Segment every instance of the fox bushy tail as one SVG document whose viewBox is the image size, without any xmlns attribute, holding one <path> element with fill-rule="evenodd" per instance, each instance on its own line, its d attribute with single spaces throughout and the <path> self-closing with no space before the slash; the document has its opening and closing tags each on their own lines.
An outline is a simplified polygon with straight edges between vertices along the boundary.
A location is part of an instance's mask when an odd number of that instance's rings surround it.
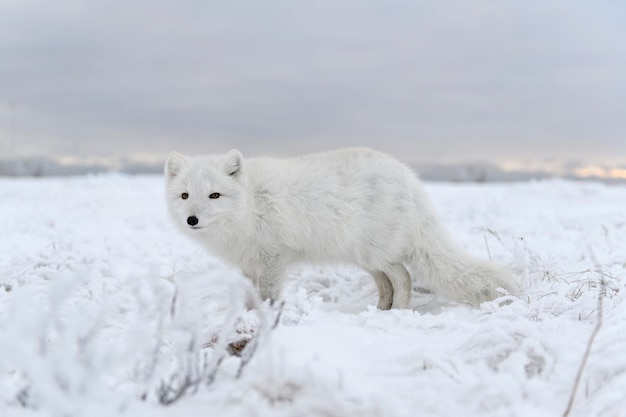
<svg viewBox="0 0 626 417">
<path fill-rule="evenodd" d="M 469 303 L 475 306 L 503 295 L 502 289 L 511 294 L 516 294 L 519 290 L 512 273 L 502 266 L 472 256 L 460 248 L 452 239 L 443 227 L 433 223 L 421 227 L 422 239 L 418 240 L 411 260 L 418 273 L 417 279 L 422 281 L 425 287 L 440 295 L 455 301 Z"/>
</svg>

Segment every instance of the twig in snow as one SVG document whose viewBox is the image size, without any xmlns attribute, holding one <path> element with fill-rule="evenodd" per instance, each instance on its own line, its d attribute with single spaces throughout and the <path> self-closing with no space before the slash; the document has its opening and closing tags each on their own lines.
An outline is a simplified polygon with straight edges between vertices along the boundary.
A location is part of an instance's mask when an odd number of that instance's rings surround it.
<svg viewBox="0 0 626 417">
<path fill-rule="evenodd" d="M 206 370 L 206 361 L 194 356 L 190 356 L 185 367 L 182 378 L 177 374 L 172 375 L 167 383 L 162 381 L 157 391 L 157 395 L 159 402 L 163 405 L 169 405 L 177 401 L 189 392 L 195 393 L 199 385 L 205 377 Z M 216 373 L 220 360 L 212 373 Z M 203 362 L 202 366 L 199 362 Z"/>
<path fill-rule="evenodd" d="M 483 234 L 484 241 L 486 248 L 490 261 L 493 261 L 490 251 L 488 243 L 486 236 L 486 235 Z"/>
<path fill-rule="evenodd" d="M 243 285 L 233 287 L 231 292 L 233 300 L 226 314 L 226 318 L 219 336 L 215 335 L 213 341 L 201 347 L 213 347 L 213 355 L 208 361 L 205 353 L 197 352 L 194 340 L 189 345 L 187 361 L 183 363 L 180 370 L 173 375 L 166 381 L 162 381 L 157 391 L 158 400 L 163 405 L 169 405 L 177 401 L 189 393 L 195 393 L 203 382 L 207 387 L 215 383 L 221 363 L 229 356 L 236 355 L 242 358 L 235 378 L 240 378 L 244 369 L 252 359 L 265 335 L 277 327 L 280 321 L 284 303 L 279 304 L 276 315 L 270 324 L 270 313 L 265 310 L 255 290 L 249 282 L 244 280 Z M 241 318 L 240 313 L 247 304 L 257 312 L 259 319 L 259 327 L 255 334 L 249 339 L 235 342 L 229 342 L 228 334 L 233 332 Z"/>
<path fill-rule="evenodd" d="M 587 343 L 586 349 L 579 367 L 568 403 L 565 411 L 562 417 L 568 417 L 571 411 L 580 382 L 595 339 L 601 328 L 603 323 L 603 301 L 606 290 L 606 285 L 605 276 L 600 265 L 597 260 L 592 250 L 590 250 L 590 256 L 594 264 L 594 270 L 600 277 L 600 282 L 601 288 L 598 295 L 597 314 L 597 322 L 591 334 Z"/>
<path fill-rule="evenodd" d="M 172 299 L 170 307 L 170 315 L 172 318 L 175 317 L 176 313 L 176 304 L 178 297 L 178 287 L 175 287 L 175 290 Z"/>
</svg>

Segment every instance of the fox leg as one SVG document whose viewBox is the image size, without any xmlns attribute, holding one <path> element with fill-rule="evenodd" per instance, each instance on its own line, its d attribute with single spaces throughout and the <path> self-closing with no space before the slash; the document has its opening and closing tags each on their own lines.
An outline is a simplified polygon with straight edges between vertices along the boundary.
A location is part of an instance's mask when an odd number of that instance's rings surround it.
<svg viewBox="0 0 626 417">
<path fill-rule="evenodd" d="M 402 263 L 388 264 L 385 269 L 385 272 L 393 288 L 393 300 L 390 308 L 399 309 L 408 309 L 411 296 L 411 278 L 409 273 Z"/>
<path fill-rule="evenodd" d="M 379 298 L 377 308 L 381 310 L 388 310 L 391 308 L 394 295 L 394 289 L 390 280 L 388 276 L 384 272 L 375 270 L 377 271 L 368 271 L 373 278 L 377 286 L 379 293 Z"/>
<path fill-rule="evenodd" d="M 285 270 L 285 265 L 275 259 L 270 262 L 265 264 L 258 275 L 258 279 L 255 281 L 262 301 L 263 301 L 269 298 L 272 304 L 276 301 L 280 299 L 282 290 Z"/>
</svg>

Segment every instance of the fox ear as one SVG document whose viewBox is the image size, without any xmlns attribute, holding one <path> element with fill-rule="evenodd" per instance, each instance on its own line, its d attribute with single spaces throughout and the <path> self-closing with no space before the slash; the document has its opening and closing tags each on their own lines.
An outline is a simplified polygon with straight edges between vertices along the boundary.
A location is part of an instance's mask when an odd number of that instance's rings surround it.
<svg viewBox="0 0 626 417">
<path fill-rule="evenodd" d="M 168 156 L 166 161 L 164 170 L 167 180 L 170 181 L 178 175 L 179 175 L 183 168 L 185 168 L 188 164 L 186 158 L 181 154 L 177 152 L 171 152 Z"/>
<path fill-rule="evenodd" d="M 224 168 L 227 175 L 235 177 L 238 176 L 243 172 L 244 160 L 243 156 L 239 150 L 233 149 L 226 154 L 225 159 L 225 164 Z"/>
</svg>

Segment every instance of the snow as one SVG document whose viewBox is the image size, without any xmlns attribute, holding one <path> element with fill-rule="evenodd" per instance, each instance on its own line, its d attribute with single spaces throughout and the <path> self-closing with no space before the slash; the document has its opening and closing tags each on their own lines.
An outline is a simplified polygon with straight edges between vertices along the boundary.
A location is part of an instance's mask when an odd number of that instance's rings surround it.
<svg viewBox="0 0 626 417">
<path fill-rule="evenodd" d="M 624 271 L 626 267 L 626 187 L 554 180 L 511 184 L 426 184 L 427 189 L 444 223 L 464 248 L 476 255 L 506 264 L 515 270 L 526 291 L 518 298 L 506 296 L 477 308 L 453 304 L 416 288 L 411 310 L 377 311 L 375 285 L 366 273 L 352 266 L 301 266 L 291 269 L 279 324 L 272 328 L 278 307 L 265 306 L 245 310 L 249 285 L 239 272 L 219 262 L 177 232 L 165 213 L 163 178 L 156 176 L 102 175 L 70 178 L 0 179 L 0 416 L 184 416 L 208 415 L 231 416 L 562 416 L 591 333 L 598 320 L 599 294 L 602 298 L 603 320 L 579 384 L 571 416 L 626 415 L 626 312 Z M 205 369 L 214 377 L 213 384 L 202 383 L 168 406 L 160 405 L 158 387 L 176 386 L 179 377 Z M 256 350 L 245 350 L 240 356 L 223 355 L 227 343 L 243 339 L 257 340 Z"/>
</svg>

